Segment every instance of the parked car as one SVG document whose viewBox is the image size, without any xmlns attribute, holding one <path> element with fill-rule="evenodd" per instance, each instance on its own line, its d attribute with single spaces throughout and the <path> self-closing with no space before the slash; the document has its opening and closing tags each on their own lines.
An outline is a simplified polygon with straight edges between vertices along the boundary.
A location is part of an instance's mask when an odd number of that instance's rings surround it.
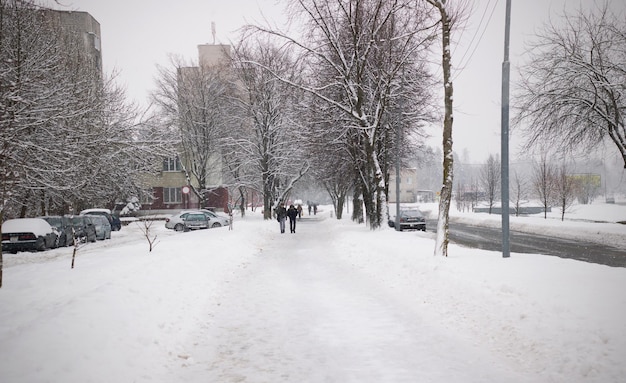
<svg viewBox="0 0 626 383">
<path fill-rule="evenodd" d="M 209 226 L 209 219 L 207 215 L 201 212 L 196 213 L 190 213 L 185 215 L 183 219 L 184 229 L 185 231 L 201 229 L 207 229 Z"/>
<path fill-rule="evenodd" d="M 165 223 L 165 227 L 169 229 L 173 229 L 176 231 L 185 231 L 184 219 L 190 214 L 201 213 L 200 211 L 190 210 L 183 210 L 166 218 Z"/>
<path fill-rule="evenodd" d="M 47 222 L 41 218 L 19 218 L 17 219 L 9 219 L 2 224 L 2 250 L 13 253 L 20 251 L 41 251 L 56 247 L 57 243 L 57 234 L 55 229 Z"/>
<path fill-rule="evenodd" d="M 79 215 L 100 215 L 106 217 L 109 222 L 112 231 L 119 231 L 122 225 L 120 220 L 118 216 L 113 215 L 109 209 L 99 208 L 94 208 L 92 209 L 86 209 L 81 211 Z"/>
<path fill-rule="evenodd" d="M 401 209 L 400 212 L 400 218 L 399 220 L 400 226 L 399 230 L 402 231 L 406 229 L 410 229 L 417 230 L 426 231 L 425 219 L 419 210 L 415 209 Z M 391 228 L 395 227 L 395 217 L 390 217 L 388 224 Z"/>
<path fill-rule="evenodd" d="M 212 228 L 220 227 L 225 226 L 229 226 L 229 217 L 221 215 L 210 210 L 206 209 L 200 209 L 201 213 L 202 212 L 209 217 L 209 227 Z"/>
<path fill-rule="evenodd" d="M 39 218 L 41 218 L 50 224 L 57 232 L 58 237 L 57 242 L 58 247 L 63 247 L 70 246 L 74 244 L 74 237 L 73 230 L 70 218 L 63 216 L 44 216 Z"/>
<path fill-rule="evenodd" d="M 96 237 L 97 240 L 103 240 L 111 238 L 111 227 L 109 222 L 105 216 L 101 215 L 96 215 L 88 214 L 83 217 L 90 221 L 93 225 L 95 229 Z"/>
<path fill-rule="evenodd" d="M 74 238 L 86 243 L 89 242 L 96 242 L 96 229 L 92 222 L 84 216 L 78 215 L 69 216 L 74 232 Z"/>
</svg>

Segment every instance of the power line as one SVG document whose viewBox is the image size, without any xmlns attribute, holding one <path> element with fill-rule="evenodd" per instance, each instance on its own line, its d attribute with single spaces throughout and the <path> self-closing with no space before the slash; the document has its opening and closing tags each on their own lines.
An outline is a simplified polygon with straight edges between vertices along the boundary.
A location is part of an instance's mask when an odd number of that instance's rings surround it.
<svg viewBox="0 0 626 383">
<path fill-rule="evenodd" d="M 465 63 L 459 65 L 459 69 L 460 68 L 453 78 L 453 80 L 460 74 L 469 63 L 481 42 L 487 29 L 489 25 L 496 8 L 500 0 L 496 0 L 492 8 L 486 23 L 480 35 L 478 42 L 475 44 L 469 57 Z M 459 62 L 462 63 L 467 53 L 471 47 L 471 45 L 479 31 L 482 23 L 492 0 L 489 0 L 486 6 L 478 26 L 474 35 L 466 51 Z"/>
</svg>

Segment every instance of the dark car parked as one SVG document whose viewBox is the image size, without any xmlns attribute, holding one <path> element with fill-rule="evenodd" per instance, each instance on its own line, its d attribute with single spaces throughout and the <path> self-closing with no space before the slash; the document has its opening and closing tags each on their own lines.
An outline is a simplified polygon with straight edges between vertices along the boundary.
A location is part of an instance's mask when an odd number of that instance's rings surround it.
<svg viewBox="0 0 626 383">
<path fill-rule="evenodd" d="M 74 230 L 74 238 L 80 241 L 85 242 L 95 242 L 97 238 L 96 237 L 96 229 L 94 225 L 88 220 L 83 216 L 77 215 L 69 216 L 72 226 Z"/>
<path fill-rule="evenodd" d="M 106 217 L 109 222 L 112 231 L 119 231 L 121 228 L 121 222 L 119 218 L 111 213 L 110 209 L 98 208 L 94 208 L 92 209 L 87 209 L 80 212 L 80 215 L 101 215 Z"/>
<path fill-rule="evenodd" d="M 417 230 L 426 231 L 425 219 L 419 210 L 415 209 L 405 209 L 400 211 L 400 215 L 399 220 L 400 226 L 399 230 L 402 231 L 406 229 L 410 229 Z M 393 228 L 395 225 L 395 217 L 391 217 L 388 222 L 388 225 Z"/>
<path fill-rule="evenodd" d="M 42 219 L 49 223 L 52 227 L 56 229 L 58 236 L 58 247 L 64 247 L 73 245 L 74 241 L 72 225 L 69 218 L 64 216 L 43 216 Z"/>
<path fill-rule="evenodd" d="M 16 219 L 10 219 L 2 223 L 2 250 L 14 253 L 21 251 L 41 251 L 56 247 L 57 243 L 57 237 L 56 230 L 51 227 L 46 221 L 40 218 L 20 218 Z"/>
</svg>

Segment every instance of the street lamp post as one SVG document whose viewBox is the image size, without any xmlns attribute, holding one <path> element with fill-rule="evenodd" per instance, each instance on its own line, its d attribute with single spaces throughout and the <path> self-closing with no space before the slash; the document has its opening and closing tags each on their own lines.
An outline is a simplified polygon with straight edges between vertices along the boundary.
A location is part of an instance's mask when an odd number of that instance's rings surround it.
<svg viewBox="0 0 626 383">
<path fill-rule="evenodd" d="M 510 34 L 511 0 L 507 0 L 506 5 L 504 55 L 504 60 L 502 66 L 502 94 L 501 117 L 501 206 L 502 228 L 502 255 L 504 259 L 510 257 L 509 228 L 509 93 L 510 71 L 509 52 Z"/>
</svg>

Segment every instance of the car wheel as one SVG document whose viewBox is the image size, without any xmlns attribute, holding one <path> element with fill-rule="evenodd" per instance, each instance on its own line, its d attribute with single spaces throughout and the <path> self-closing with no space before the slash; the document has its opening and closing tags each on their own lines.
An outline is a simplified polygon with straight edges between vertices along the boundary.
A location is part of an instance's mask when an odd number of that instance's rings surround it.
<svg viewBox="0 0 626 383">
<path fill-rule="evenodd" d="M 218 222 L 216 222 L 212 224 L 211 227 L 211 228 L 215 228 L 223 226 Z"/>
<path fill-rule="evenodd" d="M 178 232 L 186 231 L 185 230 L 185 226 L 182 224 L 179 223 L 175 225 L 174 230 Z"/>
<path fill-rule="evenodd" d="M 38 237 L 37 242 L 37 247 L 36 245 L 37 251 L 44 251 L 46 248 L 45 238 L 41 237 Z"/>
</svg>

